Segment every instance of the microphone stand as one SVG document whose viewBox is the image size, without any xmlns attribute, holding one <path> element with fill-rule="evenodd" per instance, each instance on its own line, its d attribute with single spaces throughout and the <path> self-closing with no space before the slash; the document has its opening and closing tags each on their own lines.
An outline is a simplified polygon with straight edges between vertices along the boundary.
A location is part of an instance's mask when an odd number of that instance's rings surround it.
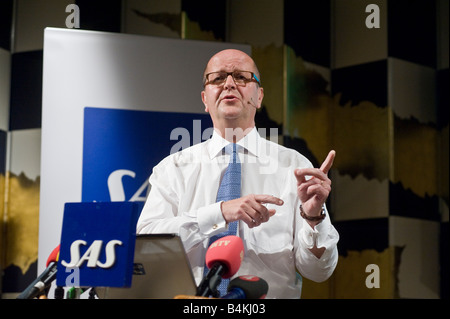
<svg viewBox="0 0 450 319">
<path fill-rule="evenodd" d="M 220 283 L 222 279 L 222 275 L 227 271 L 226 267 L 221 264 L 216 263 L 209 271 L 205 277 L 202 280 L 197 290 L 196 296 L 200 296 L 205 297 L 211 295 L 215 298 L 218 298 L 220 295 L 217 288 Z"/>
</svg>

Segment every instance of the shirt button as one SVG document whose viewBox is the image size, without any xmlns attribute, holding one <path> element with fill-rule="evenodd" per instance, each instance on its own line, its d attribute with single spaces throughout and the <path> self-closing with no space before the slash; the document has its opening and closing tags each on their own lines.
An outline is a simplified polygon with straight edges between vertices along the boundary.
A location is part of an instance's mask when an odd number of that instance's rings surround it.
<svg viewBox="0 0 450 319">
<path fill-rule="evenodd" d="M 218 228 L 218 225 L 216 224 L 215 223 L 212 227 L 214 230 Z"/>
</svg>

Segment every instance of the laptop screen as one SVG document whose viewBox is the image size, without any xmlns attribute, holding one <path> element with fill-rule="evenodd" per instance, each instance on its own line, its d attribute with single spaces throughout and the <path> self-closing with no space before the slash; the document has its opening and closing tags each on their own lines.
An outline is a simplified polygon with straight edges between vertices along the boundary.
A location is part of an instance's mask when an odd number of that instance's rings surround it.
<svg viewBox="0 0 450 319">
<path fill-rule="evenodd" d="M 178 295 L 196 295 L 196 284 L 181 240 L 179 236 L 175 234 L 149 234 L 147 235 L 137 235 L 136 240 L 132 283 L 130 288 L 96 288 L 98 297 L 109 299 L 148 299 L 152 298 L 161 299 L 171 299 Z"/>
</svg>

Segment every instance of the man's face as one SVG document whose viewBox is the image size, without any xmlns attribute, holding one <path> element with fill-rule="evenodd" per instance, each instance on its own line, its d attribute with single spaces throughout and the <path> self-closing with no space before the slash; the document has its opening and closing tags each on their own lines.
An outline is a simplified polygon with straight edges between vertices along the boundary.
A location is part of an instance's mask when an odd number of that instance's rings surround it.
<svg viewBox="0 0 450 319">
<path fill-rule="evenodd" d="M 206 84 L 203 92 L 202 90 L 202 100 L 205 106 L 205 111 L 210 113 L 214 126 L 218 128 L 234 127 L 240 127 L 244 129 L 254 126 L 254 117 L 257 109 L 261 107 L 261 103 L 263 98 L 263 90 L 255 81 L 251 81 L 244 84 L 236 84 L 232 76 L 230 74 L 222 85 Z M 206 69 L 205 74 L 218 71 L 231 72 L 238 70 L 256 73 L 256 68 L 251 58 L 243 52 L 235 50 L 226 50 L 220 52 L 211 58 Z"/>
</svg>

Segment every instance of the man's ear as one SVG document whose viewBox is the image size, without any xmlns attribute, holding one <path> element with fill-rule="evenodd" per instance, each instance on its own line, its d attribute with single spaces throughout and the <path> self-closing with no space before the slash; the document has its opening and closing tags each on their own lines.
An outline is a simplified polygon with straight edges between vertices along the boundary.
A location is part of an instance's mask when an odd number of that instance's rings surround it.
<svg viewBox="0 0 450 319">
<path fill-rule="evenodd" d="M 259 108 L 257 109 L 261 108 L 262 104 L 262 102 L 264 95 L 264 90 L 261 86 L 259 89 L 258 100 L 257 108 Z"/>
<path fill-rule="evenodd" d="M 205 107 L 205 112 L 209 112 L 209 110 L 206 102 L 206 98 L 205 91 L 202 91 L 201 94 L 202 101 Z"/>
</svg>

